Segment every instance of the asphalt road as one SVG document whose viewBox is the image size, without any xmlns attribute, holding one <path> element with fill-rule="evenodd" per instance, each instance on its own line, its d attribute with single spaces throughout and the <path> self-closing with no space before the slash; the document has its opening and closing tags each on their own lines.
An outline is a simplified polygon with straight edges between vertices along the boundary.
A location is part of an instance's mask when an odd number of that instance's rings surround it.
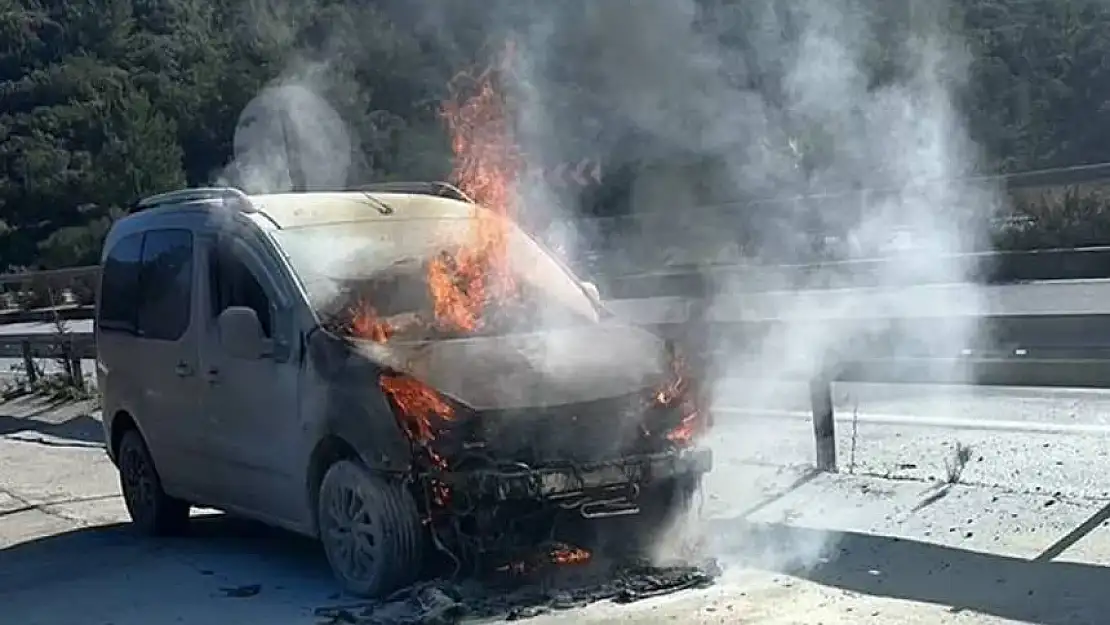
<svg viewBox="0 0 1110 625">
<path fill-rule="evenodd" d="M 1110 433 L 1110 389 L 991 387 L 959 385 L 854 383 L 833 383 L 834 410 L 838 418 L 850 420 L 855 412 L 865 421 L 903 421 L 952 429 L 981 428 L 995 430 L 1007 427 L 1053 429 L 1063 432 L 1072 430 Z M 714 403 L 721 408 L 757 415 L 810 417 L 811 408 L 807 385 L 797 382 L 780 382 L 752 379 L 730 379 L 720 383 Z"/>
<path fill-rule="evenodd" d="M 728 285 L 720 285 L 707 314 L 710 320 L 720 322 L 771 319 L 863 318 L 888 315 L 910 318 L 944 316 L 1021 315 L 1078 315 L 1110 313 L 1110 280 L 1040 282 L 1006 285 L 943 284 L 893 288 L 877 287 L 730 294 Z M 689 300 L 680 296 L 615 300 L 606 303 L 617 313 L 643 323 L 681 322 L 687 318 L 691 304 Z"/>
<path fill-rule="evenodd" d="M 907 316 L 931 316 L 939 312 L 955 315 L 1034 315 L 1100 314 L 1110 312 L 1110 280 L 1033 282 L 1007 285 L 943 284 L 891 288 L 881 287 L 774 292 L 729 296 L 725 285 L 717 302 L 722 312 L 733 311 L 744 318 L 860 316 L 875 311 L 897 311 Z"/>
<path fill-rule="evenodd" d="M 731 411 L 722 411 L 711 439 L 718 465 L 706 481 L 703 521 L 695 527 L 725 566 L 726 575 L 717 586 L 623 607 L 607 603 L 537 618 L 533 623 L 654 623 L 855 624 L 860 622 L 923 625 L 1021 623 L 1080 624 L 1101 622 L 1110 604 L 1105 588 L 1110 579 L 1110 534 L 1103 525 L 1110 512 L 1110 480 L 1103 470 L 1110 441 L 1102 431 L 1063 431 L 1043 426 L 1101 425 L 1110 403 L 1110 392 L 845 385 L 838 389 L 838 408 L 860 404 L 853 431 L 850 411 L 837 432 L 843 474 L 799 482 L 814 452 L 810 424 L 792 413 L 805 403 L 785 387 L 762 396 L 777 398 L 775 407 L 734 401 Z M 0 622 L 24 625 L 302 624 L 317 623 L 313 609 L 351 602 L 337 595 L 320 553 L 313 543 L 218 516 L 198 521 L 192 537 L 165 541 L 146 541 L 128 533 L 113 470 L 100 447 L 97 416 L 75 406 L 57 407 L 28 401 L 0 406 L 0 616 Z M 958 446 L 971 449 L 956 485 L 945 485 Z M 991 429 L 999 423 L 1023 426 L 1016 429 Z M 963 421 L 963 428 L 938 422 Z"/>
</svg>

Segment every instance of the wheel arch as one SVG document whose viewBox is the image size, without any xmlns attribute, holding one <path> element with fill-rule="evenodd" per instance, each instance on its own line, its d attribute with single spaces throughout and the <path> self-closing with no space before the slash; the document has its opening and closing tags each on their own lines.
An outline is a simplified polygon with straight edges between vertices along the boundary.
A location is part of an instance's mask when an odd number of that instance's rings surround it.
<svg viewBox="0 0 1110 625">
<path fill-rule="evenodd" d="M 135 430 L 145 439 L 142 431 L 132 413 L 125 409 L 118 409 L 110 418 L 108 430 L 109 434 L 109 453 L 114 462 L 118 462 L 118 457 L 119 447 L 126 432 L 131 430 Z"/>
<path fill-rule="evenodd" d="M 345 438 L 337 434 L 330 432 L 322 436 L 313 449 L 309 457 L 305 484 L 306 496 L 309 506 L 313 533 L 318 532 L 318 514 L 319 488 L 329 467 L 341 460 L 354 460 L 363 461 L 362 457 L 353 445 Z"/>
</svg>

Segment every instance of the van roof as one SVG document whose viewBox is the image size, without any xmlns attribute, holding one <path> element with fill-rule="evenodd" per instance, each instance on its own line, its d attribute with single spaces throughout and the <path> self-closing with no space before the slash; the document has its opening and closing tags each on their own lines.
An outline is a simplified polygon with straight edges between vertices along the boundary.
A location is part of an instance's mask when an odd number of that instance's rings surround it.
<svg viewBox="0 0 1110 625">
<path fill-rule="evenodd" d="M 228 206 L 248 214 L 257 213 L 266 218 L 260 221 L 282 229 L 346 222 L 432 220 L 470 217 L 477 206 L 459 190 L 445 183 L 403 183 L 378 183 L 358 190 L 336 191 L 290 192 L 250 195 L 233 188 L 201 188 L 172 191 L 145 198 L 136 204 L 136 210 L 124 220 L 132 223 L 188 209 L 206 211 L 218 206 Z"/>
<path fill-rule="evenodd" d="M 392 221 L 453 218 L 464 219 L 472 216 L 475 205 L 451 198 L 420 194 L 353 192 L 304 192 L 257 195 L 249 197 L 254 208 L 283 229 L 344 222 L 369 221 Z"/>
</svg>

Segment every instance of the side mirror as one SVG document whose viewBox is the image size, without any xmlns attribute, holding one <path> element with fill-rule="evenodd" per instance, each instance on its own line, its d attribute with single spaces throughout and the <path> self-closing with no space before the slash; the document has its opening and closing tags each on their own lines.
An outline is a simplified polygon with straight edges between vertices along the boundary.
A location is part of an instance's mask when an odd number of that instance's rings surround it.
<svg viewBox="0 0 1110 625">
<path fill-rule="evenodd" d="M 232 357 L 253 360 L 268 355 L 271 348 L 268 341 L 264 336 L 261 324 L 255 311 L 249 307 L 233 306 L 227 308 L 220 313 L 217 320 L 220 344 Z"/>
<path fill-rule="evenodd" d="M 581 285 L 584 291 L 585 291 L 593 298 L 600 301 L 601 298 L 599 289 L 595 283 L 586 281 L 582 281 Z"/>
</svg>

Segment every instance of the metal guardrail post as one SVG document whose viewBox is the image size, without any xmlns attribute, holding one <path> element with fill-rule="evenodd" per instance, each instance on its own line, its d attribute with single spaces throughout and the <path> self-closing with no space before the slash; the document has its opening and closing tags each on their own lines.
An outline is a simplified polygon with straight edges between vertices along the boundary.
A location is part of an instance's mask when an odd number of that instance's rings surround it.
<svg viewBox="0 0 1110 625">
<path fill-rule="evenodd" d="M 67 372 L 69 376 L 71 384 L 79 390 L 84 390 L 84 379 L 81 360 L 81 354 L 72 341 L 68 344 L 63 345 L 63 352 L 65 356 Z"/>
<path fill-rule="evenodd" d="M 816 466 L 819 471 L 826 472 L 837 472 L 836 445 L 834 414 L 831 386 L 832 378 L 826 373 L 821 373 L 813 378 L 810 382 L 810 393 L 813 417 L 813 425 L 816 447 Z"/>
<path fill-rule="evenodd" d="M 34 385 L 38 380 L 38 372 L 34 361 L 32 347 L 29 340 L 23 340 L 20 344 L 23 363 L 28 382 Z"/>
</svg>

